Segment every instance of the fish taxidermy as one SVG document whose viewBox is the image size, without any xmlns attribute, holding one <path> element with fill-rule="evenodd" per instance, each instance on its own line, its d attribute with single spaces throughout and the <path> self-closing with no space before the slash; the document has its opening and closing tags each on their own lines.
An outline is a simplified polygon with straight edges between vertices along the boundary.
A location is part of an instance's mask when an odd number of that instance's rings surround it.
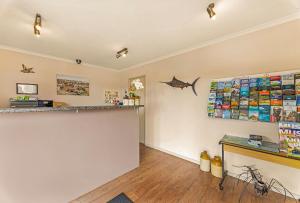
<svg viewBox="0 0 300 203">
<path fill-rule="evenodd" d="M 186 88 L 190 86 L 191 86 L 193 91 L 196 96 L 197 96 L 197 91 L 196 93 L 195 86 L 196 82 L 200 79 L 200 77 L 196 78 L 193 82 L 192 84 L 188 83 L 189 82 L 184 82 L 180 80 L 179 80 L 174 76 L 172 80 L 173 81 L 166 82 L 162 82 L 160 83 L 164 83 L 170 86 L 175 88 L 179 88 L 181 89 Z"/>
<path fill-rule="evenodd" d="M 24 73 L 35 73 L 33 70 L 33 68 L 28 68 L 23 64 L 22 63 L 22 68 L 21 72 Z"/>
</svg>

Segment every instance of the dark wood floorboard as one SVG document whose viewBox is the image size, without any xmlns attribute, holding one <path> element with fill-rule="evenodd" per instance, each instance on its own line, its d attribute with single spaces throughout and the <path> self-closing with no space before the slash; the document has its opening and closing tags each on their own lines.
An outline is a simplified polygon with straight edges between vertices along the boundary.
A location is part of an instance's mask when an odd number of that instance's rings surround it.
<svg viewBox="0 0 300 203">
<path fill-rule="evenodd" d="M 175 202 L 182 203 L 233 203 L 238 202 L 240 194 L 243 188 L 243 183 L 236 186 L 236 178 L 228 177 L 225 182 L 225 188 L 222 192 L 218 188 L 219 179 L 212 176 L 211 174 L 200 171 L 199 166 L 195 164 L 151 148 L 140 145 L 140 151 L 141 163 L 139 167 L 124 175 L 76 199 L 71 203 L 104 203 L 123 192 L 136 203 L 151 202 L 162 202 L 171 203 Z M 272 192 L 266 197 L 262 198 L 254 195 L 250 185 L 241 202 L 244 203 L 281 203 L 285 201 L 282 195 Z M 294 203 L 295 201 L 287 199 L 286 203 Z"/>
</svg>

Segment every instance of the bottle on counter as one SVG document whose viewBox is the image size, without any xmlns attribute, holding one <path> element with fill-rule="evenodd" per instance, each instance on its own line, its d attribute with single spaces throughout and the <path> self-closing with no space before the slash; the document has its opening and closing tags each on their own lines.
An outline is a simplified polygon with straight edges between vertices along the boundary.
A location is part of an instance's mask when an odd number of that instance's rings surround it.
<svg viewBox="0 0 300 203">
<path fill-rule="evenodd" d="M 127 91 L 125 91 L 125 96 L 123 98 L 123 105 L 125 106 L 129 105 L 129 96 L 127 95 Z"/>
<path fill-rule="evenodd" d="M 140 104 L 140 96 L 135 96 L 135 100 L 134 105 L 139 106 Z"/>
<path fill-rule="evenodd" d="M 135 104 L 135 95 L 133 91 L 130 91 L 129 94 L 129 106 L 134 106 Z"/>
<path fill-rule="evenodd" d="M 133 98 L 129 98 L 129 104 L 127 105 L 132 106 L 136 105 L 135 104 L 135 99 Z"/>
</svg>

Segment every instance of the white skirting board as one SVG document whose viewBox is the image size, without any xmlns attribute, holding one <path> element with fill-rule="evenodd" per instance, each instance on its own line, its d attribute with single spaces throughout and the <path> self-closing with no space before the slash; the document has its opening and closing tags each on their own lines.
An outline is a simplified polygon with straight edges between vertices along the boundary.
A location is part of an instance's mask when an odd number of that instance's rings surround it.
<svg viewBox="0 0 300 203">
<path fill-rule="evenodd" d="M 199 163 L 200 161 L 186 157 L 187 156 L 183 156 L 179 154 L 172 152 L 168 150 L 166 150 L 162 148 L 146 144 L 145 144 L 146 146 L 152 148 L 163 152 L 177 157 L 191 162 L 199 165 Z"/>
</svg>

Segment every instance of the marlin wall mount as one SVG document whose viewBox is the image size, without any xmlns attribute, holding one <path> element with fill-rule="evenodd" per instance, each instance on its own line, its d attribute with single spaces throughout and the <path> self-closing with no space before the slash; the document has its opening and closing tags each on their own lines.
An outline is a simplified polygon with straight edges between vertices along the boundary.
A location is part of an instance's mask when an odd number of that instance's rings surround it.
<svg viewBox="0 0 300 203">
<path fill-rule="evenodd" d="M 172 80 L 173 81 L 166 82 L 162 82 L 160 83 L 164 83 L 170 86 L 175 88 L 179 88 L 181 89 L 186 88 L 190 86 L 191 86 L 193 91 L 196 96 L 197 96 L 197 91 L 196 93 L 195 86 L 196 82 L 200 79 L 200 77 L 196 78 L 193 82 L 192 84 L 188 83 L 189 82 L 184 82 L 180 80 L 179 80 L 174 76 Z"/>
</svg>

